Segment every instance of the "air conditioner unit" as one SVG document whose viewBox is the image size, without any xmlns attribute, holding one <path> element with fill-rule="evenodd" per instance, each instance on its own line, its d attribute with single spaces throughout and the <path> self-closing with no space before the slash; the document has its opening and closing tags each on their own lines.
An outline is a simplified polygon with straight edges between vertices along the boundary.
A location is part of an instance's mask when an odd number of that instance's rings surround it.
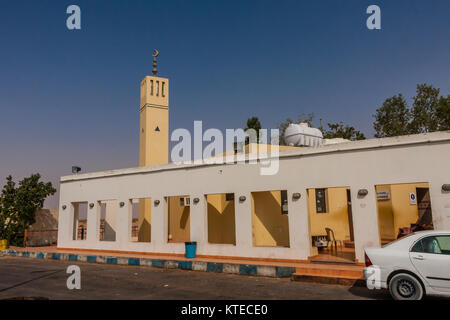
<svg viewBox="0 0 450 320">
<path fill-rule="evenodd" d="M 190 197 L 181 197 L 180 200 L 180 206 L 185 206 L 189 207 L 190 205 Z"/>
</svg>

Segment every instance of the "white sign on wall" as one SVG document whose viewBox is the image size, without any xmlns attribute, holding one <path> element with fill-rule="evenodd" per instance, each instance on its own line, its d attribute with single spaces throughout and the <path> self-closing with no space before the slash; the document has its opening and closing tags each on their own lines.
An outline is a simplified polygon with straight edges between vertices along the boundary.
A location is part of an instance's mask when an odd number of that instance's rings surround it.
<svg viewBox="0 0 450 320">
<path fill-rule="evenodd" d="M 415 193 L 411 193 L 409 194 L 410 204 L 413 205 L 417 204 L 416 195 Z"/>
<path fill-rule="evenodd" d="M 377 200 L 389 200 L 390 198 L 390 192 L 391 191 L 387 190 L 376 191 L 377 196 Z"/>
</svg>

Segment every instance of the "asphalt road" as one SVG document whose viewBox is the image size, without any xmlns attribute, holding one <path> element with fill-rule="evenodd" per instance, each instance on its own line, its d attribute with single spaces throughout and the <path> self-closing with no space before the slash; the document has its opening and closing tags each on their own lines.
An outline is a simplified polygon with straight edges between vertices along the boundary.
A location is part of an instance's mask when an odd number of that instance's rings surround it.
<svg viewBox="0 0 450 320">
<path fill-rule="evenodd" d="M 86 263 L 9 257 L 0 257 L 0 299 L 20 298 L 69 299 L 159 299 L 165 300 L 174 299 L 190 299 L 194 300 L 213 299 L 225 300 L 236 299 L 275 299 L 288 300 L 306 299 L 335 300 L 368 299 L 391 299 L 386 291 L 372 291 L 362 287 L 351 287 L 298 282 L 293 282 L 288 279 L 278 279 L 237 275 L 145 267 L 95 264 Z M 70 275 L 66 273 L 67 266 L 77 264 L 81 270 L 81 290 L 69 290 L 65 284 Z"/>
</svg>

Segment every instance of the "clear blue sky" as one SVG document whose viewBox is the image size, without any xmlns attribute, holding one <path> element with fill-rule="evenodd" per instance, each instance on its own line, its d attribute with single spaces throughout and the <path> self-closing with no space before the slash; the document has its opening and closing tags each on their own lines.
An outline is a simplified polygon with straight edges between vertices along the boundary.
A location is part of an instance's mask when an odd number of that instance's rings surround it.
<svg viewBox="0 0 450 320">
<path fill-rule="evenodd" d="M 72 164 L 80 165 L 84 172 L 138 166 L 139 83 L 152 69 L 152 50 L 157 47 L 160 52 L 158 67 L 161 75 L 171 79 L 170 112 L 171 130 L 181 127 L 191 129 L 194 120 L 203 120 L 204 128 L 242 128 L 249 116 L 258 116 L 264 128 L 274 128 L 287 117 L 296 118 L 299 114 L 312 112 L 326 122 L 344 121 L 372 137 L 372 115 L 386 98 L 401 92 L 410 99 L 414 94 L 416 84 L 426 82 L 440 88 L 445 95 L 450 94 L 450 1 L 426 0 L 367 1 L 363 0 L 305 1 L 229 1 L 173 1 L 43 1 L 1 0 L 0 8 L 0 182 L 10 173 L 17 179 L 37 171 L 58 186 L 59 176 L 69 174 Z M 66 27 L 66 7 L 71 4 L 80 5 L 82 12 L 82 31 L 69 31 Z M 371 31 L 366 28 L 366 8 L 372 4 L 380 5 L 382 12 L 382 31 Z M 45 204 L 49 207 L 57 207 L 57 197 L 53 197 Z"/>
</svg>

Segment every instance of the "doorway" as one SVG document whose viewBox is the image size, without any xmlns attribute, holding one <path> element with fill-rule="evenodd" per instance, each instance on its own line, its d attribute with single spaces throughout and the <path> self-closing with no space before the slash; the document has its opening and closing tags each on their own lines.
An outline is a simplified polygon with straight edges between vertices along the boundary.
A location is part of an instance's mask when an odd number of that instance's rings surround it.
<svg viewBox="0 0 450 320">
<path fill-rule="evenodd" d="M 351 198 L 351 191 L 349 187 L 333 187 L 329 188 L 316 188 L 307 190 L 308 198 L 308 205 L 309 227 L 311 238 L 311 249 L 310 262 L 347 263 L 353 264 L 355 260 L 354 237 L 352 207 Z"/>
<path fill-rule="evenodd" d="M 416 188 L 417 201 L 418 211 L 418 223 L 422 225 L 428 225 L 432 226 L 433 224 L 432 218 L 431 201 L 430 197 L 429 188 Z"/>
<path fill-rule="evenodd" d="M 382 245 L 386 244 L 411 233 L 416 231 L 433 229 L 432 212 L 431 202 L 428 183 L 418 182 L 420 183 L 387 184 L 375 186 L 377 203 L 379 234 Z"/>
</svg>

